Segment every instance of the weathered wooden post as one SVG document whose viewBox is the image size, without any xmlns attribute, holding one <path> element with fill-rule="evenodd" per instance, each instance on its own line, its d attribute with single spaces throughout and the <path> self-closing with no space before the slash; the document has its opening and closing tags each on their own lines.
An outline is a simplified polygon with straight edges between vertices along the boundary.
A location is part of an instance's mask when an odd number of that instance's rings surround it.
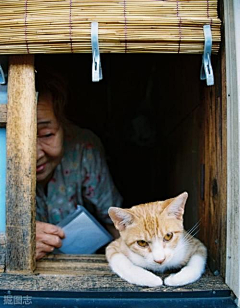
<svg viewBox="0 0 240 308">
<path fill-rule="evenodd" d="M 10 56 L 9 61 L 8 100 L 7 135 L 7 182 L 6 205 L 7 214 L 6 223 L 6 247 L 7 251 L 6 268 L 6 272 L 32 272 L 35 267 L 35 199 L 36 177 L 36 102 L 35 87 L 34 64 L 34 56 L 30 55 L 24 55 L 20 56 Z"/>
</svg>

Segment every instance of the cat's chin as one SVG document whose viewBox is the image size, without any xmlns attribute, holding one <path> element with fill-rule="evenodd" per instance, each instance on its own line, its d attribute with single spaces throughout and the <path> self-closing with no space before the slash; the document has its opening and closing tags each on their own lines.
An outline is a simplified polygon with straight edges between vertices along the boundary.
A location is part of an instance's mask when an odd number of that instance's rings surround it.
<svg viewBox="0 0 240 308">
<path fill-rule="evenodd" d="M 156 262 L 152 263 L 152 261 L 150 264 L 150 262 L 147 264 L 146 264 L 145 268 L 152 271 L 160 273 L 163 273 L 169 269 L 168 263 L 166 260 L 166 263 L 164 262 L 165 263 L 160 265 L 155 263 Z"/>
<path fill-rule="evenodd" d="M 169 269 L 169 268 L 173 267 L 171 264 L 171 260 L 174 259 L 170 256 L 161 264 L 157 263 L 153 260 L 152 259 L 144 258 L 143 256 L 139 255 L 128 248 L 127 249 L 127 257 L 136 265 L 152 271 L 162 273 Z"/>
</svg>

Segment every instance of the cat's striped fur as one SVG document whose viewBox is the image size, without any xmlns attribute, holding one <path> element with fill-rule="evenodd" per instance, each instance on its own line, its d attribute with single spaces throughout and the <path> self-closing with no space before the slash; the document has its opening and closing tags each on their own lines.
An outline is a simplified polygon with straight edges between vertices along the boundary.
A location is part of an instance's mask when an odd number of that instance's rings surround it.
<svg viewBox="0 0 240 308">
<path fill-rule="evenodd" d="M 106 256 L 112 270 L 122 278 L 133 284 L 152 287 L 159 286 L 163 284 L 162 278 L 149 271 L 158 272 L 163 272 L 167 270 L 175 268 L 180 269 L 180 271 L 167 277 L 164 281 L 164 285 L 175 286 L 179 286 L 191 283 L 199 279 L 204 271 L 207 255 L 206 247 L 198 240 L 184 230 L 183 225 L 183 217 L 184 209 L 188 194 L 184 193 L 174 198 L 163 201 L 152 202 L 135 206 L 130 209 L 110 208 L 109 214 L 120 234 L 120 238 L 110 243 L 106 249 Z"/>
</svg>

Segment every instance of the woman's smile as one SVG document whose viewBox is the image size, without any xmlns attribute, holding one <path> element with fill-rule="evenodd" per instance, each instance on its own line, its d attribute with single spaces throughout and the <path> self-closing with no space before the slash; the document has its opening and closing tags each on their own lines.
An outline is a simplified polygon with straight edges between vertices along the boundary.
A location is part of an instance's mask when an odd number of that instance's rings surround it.
<svg viewBox="0 0 240 308">
<path fill-rule="evenodd" d="M 36 172 L 39 173 L 44 172 L 45 166 L 46 168 L 46 163 L 39 165 L 36 167 Z"/>
</svg>

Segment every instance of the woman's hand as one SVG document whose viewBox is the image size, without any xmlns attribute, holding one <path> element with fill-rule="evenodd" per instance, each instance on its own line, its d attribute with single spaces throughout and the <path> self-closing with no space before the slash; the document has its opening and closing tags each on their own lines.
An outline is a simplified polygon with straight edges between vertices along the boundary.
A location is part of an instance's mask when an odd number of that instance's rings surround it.
<svg viewBox="0 0 240 308">
<path fill-rule="evenodd" d="M 56 248 L 60 248 L 62 244 L 61 240 L 65 237 L 63 230 L 61 228 L 51 224 L 42 222 L 36 221 L 36 258 L 37 260 L 43 258 L 47 253 L 51 252 Z"/>
</svg>

